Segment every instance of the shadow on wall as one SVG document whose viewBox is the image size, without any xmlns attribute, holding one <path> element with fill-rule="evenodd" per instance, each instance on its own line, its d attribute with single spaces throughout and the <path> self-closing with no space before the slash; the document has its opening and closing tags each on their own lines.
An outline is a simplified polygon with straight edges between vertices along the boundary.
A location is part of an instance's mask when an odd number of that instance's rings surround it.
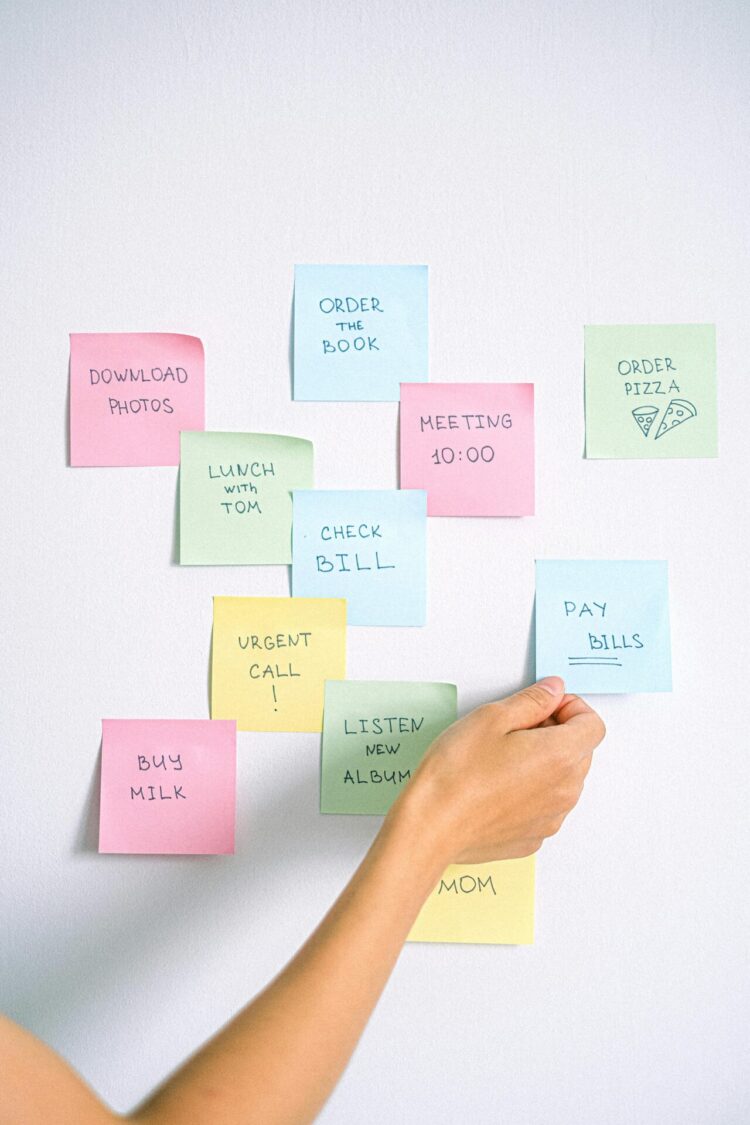
<svg viewBox="0 0 750 1125">
<path fill-rule="evenodd" d="M 529 633 L 526 649 L 524 668 L 524 682 L 522 686 L 532 683 L 536 680 L 536 662 L 535 645 L 536 623 L 536 598 L 533 599 Z"/>
<path fill-rule="evenodd" d="M 74 856 L 86 853 L 98 853 L 101 775 L 102 742 L 101 739 L 91 780 L 89 786 L 85 806 L 79 824 L 73 849 Z"/>
<path fill-rule="evenodd" d="M 208 656 L 207 679 L 207 695 L 208 713 L 213 719 L 212 698 L 212 673 L 213 651 L 213 624 L 209 640 Z"/>
<path fill-rule="evenodd" d="M 350 857 L 348 868 L 352 872 L 380 825 L 381 817 L 319 815 L 319 748 L 309 755 L 294 751 L 295 772 L 288 785 L 278 785 L 271 799 L 252 808 L 239 785 L 236 856 L 158 856 L 98 855 L 99 792 L 101 772 L 101 747 L 73 844 L 74 861 L 107 865 L 102 875 L 104 893 L 80 921 L 80 933 L 62 902 L 57 920 L 50 909 L 43 932 L 30 935 L 16 966 L 9 965 L 6 979 L 12 982 L 3 1001 L 8 1015 L 50 1039 L 63 1038 L 66 1027 L 79 1021 L 81 1011 L 91 1009 L 141 963 L 145 950 L 174 951 L 177 957 L 199 956 L 194 945 L 197 919 L 218 918 L 217 931 L 231 943 L 233 931 L 242 931 L 251 947 L 254 932 L 260 933 L 264 925 L 262 902 L 270 899 L 273 887 L 293 877 L 318 878 L 322 865 L 336 865 Z M 141 894 L 134 894 L 133 867 L 147 874 Z M 321 918 L 330 903 L 321 899 Z M 245 781 L 251 792 L 255 789 L 245 771 Z"/>
<path fill-rule="evenodd" d="M 172 544 L 170 561 L 171 565 L 179 565 L 180 560 L 180 469 L 178 466 L 176 481 L 174 510 Z"/>
<path fill-rule="evenodd" d="M 70 357 L 69 357 L 64 416 L 65 436 L 66 462 L 67 467 L 71 467 L 70 419 L 71 401 L 70 385 L 71 371 Z"/>
<path fill-rule="evenodd" d="M 294 401 L 294 312 L 295 294 L 293 289 L 291 307 L 288 354 L 290 386 L 290 398 Z"/>
<path fill-rule="evenodd" d="M 278 750 L 294 764 L 286 784 L 275 782 L 271 798 L 252 807 L 252 795 L 258 792 L 258 771 L 264 770 L 265 755 L 249 760 L 240 734 L 236 852 L 234 857 L 98 855 L 101 761 L 101 743 L 73 844 L 74 862 L 102 864 L 101 894 L 76 927 L 65 908 L 56 920 L 50 902 L 44 929 L 30 937 L 17 966 L 10 966 L 6 978 L 12 982 L 4 1001 L 7 1014 L 50 1037 L 63 1036 L 66 1027 L 111 990 L 114 975 L 128 977 L 143 957 L 144 942 L 150 950 L 178 951 L 175 956 L 193 956 L 196 948 L 188 943 L 196 928 L 196 918 L 217 918 L 230 943 L 232 931 L 242 931 L 249 943 L 264 926 L 262 905 L 277 884 L 297 877 L 317 879 L 322 868 L 347 866 L 341 877 L 342 885 L 369 845 L 381 822 L 381 817 L 320 815 L 319 810 L 319 746 L 306 750 Z M 498 688 L 498 698 L 534 679 L 534 613 L 527 643 L 523 683 Z M 464 697 L 462 711 L 488 701 Z M 133 883 L 133 869 L 146 875 L 141 884 Z M 330 902 L 321 900 L 321 916 Z M 37 967 L 31 977 L 29 964 Z"/>
</svg>

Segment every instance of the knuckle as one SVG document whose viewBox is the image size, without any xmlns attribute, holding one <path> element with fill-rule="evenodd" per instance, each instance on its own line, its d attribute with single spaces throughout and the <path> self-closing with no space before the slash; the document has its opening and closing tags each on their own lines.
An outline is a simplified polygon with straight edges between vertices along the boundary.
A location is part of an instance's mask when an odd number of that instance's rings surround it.
<svg viewBox="0 0 750 1125">
<path fill-rule="evenodd" d="M 594 713 L 595 720 L 593 734 L 595 738 L 594 747 L 600 744 L 606 735 L 606 726 L 602 718 L 596 713 Z"/>
<path fill-rule="evenodd" d="M 575 765 L 579 756 L 571 743 L 565 738 L 557 739 L 557 744 L 555 750 L 555 763 L 559 771 L 562 776 L 568 776 Z"/>
<path fill-rule="evenodd" d="M 573 809 L 577 804 L 580 798 L 582 791 L 582 785 L 574 785 L 576 786 L 570 787 L 566 795 L 566 809 L 569 811 Z"/>
<path fill-rule="evenodd" d="M 544 834 L 546 838 L 556 835 L 560 830 L 566 817 L 562 814 L 561 816 L 554 818 L 550 821 Z"/>
<path fill-rule="evenodd" d="M 555 794 L 553 810 L 551 814 L 551 819 L 555 820 L 566 815 L 575 807 L 580 795 L 580 787 L 566 783 L 558 786 Z"/>
<path fill-rule="evenodd" d="M 564 737 L 562 741 L 560 763 L 568 775 L 577 779 L 585 776 L 591 764 L 592 749 L 587 746 L 582 748 L 579 738 Z"/>
<path fill-rule="evenodd" d="M 579 763 L 577 768 L 574 772 L 574 779 L 579 788 L 582 788 L 588 775 L 591 765 L 591 758 L 588 757 Z"/>
<path fill-rule="evenodd" d="M 476 709 L 475 714 L 490 725 L 495 725 L 501 721 L 504 711 L 503 701 L 492 701 L 481 705 Z"/>
</svg>

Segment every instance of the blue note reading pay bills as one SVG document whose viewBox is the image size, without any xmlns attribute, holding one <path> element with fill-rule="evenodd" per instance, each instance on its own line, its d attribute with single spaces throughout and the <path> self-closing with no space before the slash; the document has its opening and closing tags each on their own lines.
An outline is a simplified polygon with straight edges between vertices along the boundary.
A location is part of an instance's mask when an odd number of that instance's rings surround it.
<svg viewBox="0 0 750 1125">
<path fill-rule="evenodd" d="M 567 690 L 574 693 L 614 693 L 672 691 L 667 562 L 661 561 L 542 560 L 536 562 L 536 678 L 557 674 L 565 680 Z"/>
</svg>

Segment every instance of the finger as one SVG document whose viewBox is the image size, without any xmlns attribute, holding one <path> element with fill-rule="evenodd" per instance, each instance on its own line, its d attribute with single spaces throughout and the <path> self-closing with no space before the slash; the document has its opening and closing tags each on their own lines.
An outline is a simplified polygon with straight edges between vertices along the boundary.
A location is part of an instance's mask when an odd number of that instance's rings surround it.
<svg viewBox="0 0 750 1125">
<path fill-rule="evenodd" d="M 564 694 L 554 712 L 545 720 L 539 725 L 543 727 L 557 725 L 561 722 L 568 713 L 567 708 L 570 703 L 574 701 L 584 703 L 578 696 L 568 694 Z"/>
<path fill-rule="evenodd" d="M 553 715 L 559 727 L 564 727 L 567 733 L 573 736 L 580 741 L 582 748 L 593 750 L 603 739 L 606 733 L 606 728 L 601 716 L 582 699 L 578 696 L 566 695 Z"/>
<path fill-rule="evenodd" d="M 559 708 L 564 697 L 564 684 L 561 678 L 547 677 L 500 701 L 494 706 L 506 732 L 536 727 L 549 717 Z"/>
<path fill-rule="evenodd" d="M 563 723 L 576 714 L 593 711 L 587 702 L 579 696 L 571 694 L 564 694 L 559 701 L 558 705 L 552 715 L 558 722 Z"/>
</svg>

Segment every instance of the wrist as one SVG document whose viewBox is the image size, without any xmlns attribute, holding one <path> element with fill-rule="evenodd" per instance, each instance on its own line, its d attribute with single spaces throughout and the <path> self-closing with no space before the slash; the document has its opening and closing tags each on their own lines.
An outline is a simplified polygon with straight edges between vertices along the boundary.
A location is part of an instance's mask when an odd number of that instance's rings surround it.
<svg viewBox="0 0 750 1125">
<path fill-rule="evenodd" d="M 394 841 L 402 855 L 408 859 L 410 866 L 428 882 L 430 889 L 436 884 L 444 870 L 452 861 L 451 849 L 447 842 L 447 834 L 436 817 L 434 803 L 427 800 L 420 786 L 410 785 L 404 789 L 386 817 L 381 832 L 386 839 Z"/>
</svg>

